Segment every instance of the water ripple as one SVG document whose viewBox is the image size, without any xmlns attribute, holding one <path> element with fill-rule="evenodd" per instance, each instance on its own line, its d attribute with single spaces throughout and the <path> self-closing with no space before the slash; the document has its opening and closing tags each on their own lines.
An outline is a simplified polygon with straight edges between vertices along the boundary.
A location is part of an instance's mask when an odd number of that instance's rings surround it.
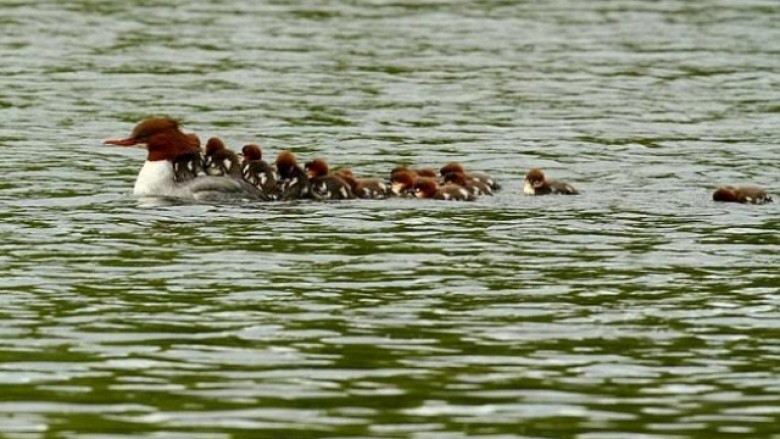
<svg viewBox="0 0 780 439">
<path fill-rule="evenodd" d="M 5 3 L 0 23 L 0 104 L 4 181 L 0 183 L 1 365 L 0 435 L 17 438 L 119 439 L 141 437 L 213 439 L 269 437 L 506 438 L 699 438 L 776 435 L 778 379 L 778 206 L 713 205 L 709 196 L 716 185 L 751 182 L 777 193 L 779 7 L 774 2 L 721 0 L 710 6 L 687 1 L 545 2 L 419 1 L 193 2 L 42 1 Z M 189 204 L 134 199 L 129 194 L 144 153 L 102 146 L 102 139 L 123 135 L 147 115 L 170 115 L 203 138 L 218 134 L 231 146 L 259 142 L 269 158 L 282 148 L 351 168 L 360 176 L 384 176 L 394 165 L 438 166 L 452 159 L 496 175 L 506 189 L 470 204 L 387 200 L 382 202 Z M 581 197 L 522 197 L 521 177 L 532 165 L 577 184 Z"/>
</svg>

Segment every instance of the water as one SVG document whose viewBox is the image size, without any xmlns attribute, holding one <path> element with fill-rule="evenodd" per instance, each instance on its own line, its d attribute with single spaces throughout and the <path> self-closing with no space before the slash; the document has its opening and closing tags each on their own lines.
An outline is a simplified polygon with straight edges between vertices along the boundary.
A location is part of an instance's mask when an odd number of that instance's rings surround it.
<svg viewBox="0 0 780 439">
<path fill-rule="evenodd" d="M 566 1 L 528 2 L 306 1 L 302 2 L 178 1 L 5 1 L 0 2 L 0 144 L 3 150 L 0 237 L 0 437 L 17 439 L 340 437 L 405 438 L 645 438 L 780 437 L 780 300 L 778 206 L 715 205 L 709 197 L 716 185 L 751 182 L 778 194 L 777 170 L 780 117 L 780 5 L 773 1 Z M 384 175 L 397 164 L 435 167 L 454 159 L 499 177 L 506 190 L 472 204 L 404 200 L 277 204 L 163 204 L 134 199 L 129 193 L 144 156 L 142 151 L 101 146 L 102 139 L 127 136 L 135 123 L 149 115 L 170 115 L 204 138 L 217 134 L 233 147 L 258 141 L 270 157 L 283 148 L 353 168 L 358 175 Z M 575 184 L 583 196 L 531 198 L 520 195 L 522 173 L 534 165 Z"/>
</svg>

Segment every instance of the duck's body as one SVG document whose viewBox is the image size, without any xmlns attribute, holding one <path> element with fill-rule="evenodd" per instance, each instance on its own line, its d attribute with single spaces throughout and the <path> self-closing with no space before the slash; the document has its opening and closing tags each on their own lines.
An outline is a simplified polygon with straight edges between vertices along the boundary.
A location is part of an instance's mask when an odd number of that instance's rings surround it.
<svg viewBox="0 0 780 439">
<path fill-rule="evenodd" d="M 449 162 L 440 169 L 440 174 L 442 178 L 451 173 L 461 173 L 465 175 L 466 179 L 477 185 L 484 194 L 492 195 L 494 191 L 500 190 L 501 186 L 496 180 L 486 173 L 482 172 L 478 172 L 466 171 L 463 165 L 457 162 Z"/>
<path fill-rule="evenodd" d="M 206 174 L 212 176 L 230 176 L 234 178 L 241 178 L 241 169 L 239 157 L 235 152 L 227 148 L 221 139 L 213 137 L 207 141 L 204 165 Z"/>
<path fill-rule="evenodd" d="M 364 199 L 384 199 L 392 196 L 393 194 L 391 188 L 385 181 L 380 178 L 362 178 L 357 180 L 357 184 L 353 189 L 353 191 L 357 197 Z"/>
<path fill-rule="evenodd" d="M 174 181 L 179 182 L 184 182 L 195 178 L 199 176 L 205 175 L 204 168 L 204 160 L 202 155 L 199 150 L 197 150 L 176 156 L 172 162 L 174 178 Z"/>
<path fill-rule="evenodd" d="M 551 179 L 547 179 L 542 171 L 537 168 L 532 168 L 526 175 L 523 189 L 523 193 L 527 195 L 547 195 L 552 194 L 575 195 L 580 194 L 573 186 L 563 181 Z"/>
<path fill-rule="evenodd" d="M 405 171 L 399 171 L 391 173 L 391 191 L 394 196 L 405 198 L 415 198 L 415 183 L 418 178 L 414 172 L 410 170 Z"/>
<path fill-rule="evenodd" d="M 756 186 L 748 185 L 746 186 L 726 186 L 718 188 L 713 194 L 713 200 L 721 202 L 733 202 L 745 204 L 764 204 L 773 202 L 772 197 L 764 190 Z"/>
<path fill-rule="evenodd" d="M 445 184 L 453 184 L 462 187 L 474 196 L 489 195 L 493 195 L 492 187 L 478 179 L 471 178 L 460 172 L 449 172 L 442 177 Z"/>
<path fill-rule="evenodd" d="M 425 177 L 415 181 L 415 197 L 422 199 L 447 200 L 450 201 L 475 201 L 477 197 L 470 193 L 463 187 L 453 184 L 446 184 L 442 186 L 438 185 L 435 179 L 429 177 Z"/>
<path fill-rule="evenodd" d="M 277 157 L 276 162 L 276 167 L 279 174 L 280 178 L 277 184 L 280 200 L 293 200 L 303 198 L 310 196 L 310 182 L 307 173 L 297 164 L 297 160 L 292 152 L 288 151 L 281 151 Z"/>
<path fill-rule="evenodd" d="M 261 194 L 245 182 L 229 177 L 201 176 L 179 182 L 174 180 L 174 168 L 172 162 L 165 160 L 146 161 L 139 174 L 134 187 L 134 195 L 142 197 L 160 197 L 190 199 L 201 201 L 213 201 L 233 199 L 262 199 Z"/>
<path fill-rule="evenodd" d="M 355 197 L 349 184 L 342 178 L 334 174 L 330 174 L 328 164 L 323 160 L 317 159 L 310 162 L 306 163 L 305 168 L 309 179 L 312 198 L 319 200 L 336 200 L 353 199 Z"/>
<path fill-rule="evenodd" d="M 279 176 L 276 170 L 273 166 L 262 160 L 262 151 L 258 145 L 251 144 L 243 147 L 242 151 L 243 159 L 241 167 L 241 171 L 243 179 L 263 193 L 265 197 L 271 200 L 275 200 L 279 198 L 279 190 L 278 186 Z"/>
<path fill-rule="evenodd" d="M 341 169 L 333 173 L 346 182 L 350 187 L 353 193 L 357 198 L 366 199 L 385 199 L 394 195 L 389 184 L 379 178 L 356 178 L 349 169 Z"/>
</svg>

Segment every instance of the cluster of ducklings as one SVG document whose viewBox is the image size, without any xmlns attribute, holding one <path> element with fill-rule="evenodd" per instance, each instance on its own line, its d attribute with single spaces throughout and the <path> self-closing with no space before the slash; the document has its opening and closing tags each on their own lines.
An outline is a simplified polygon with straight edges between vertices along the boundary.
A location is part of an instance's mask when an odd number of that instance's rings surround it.
<svg viewBox="0 0 780 439">
<path fill-rule="evenodd" d="M 174 172 L 178 179 L 185 180 L 200 172 L 200 167 L 205 174 L 212 176 L 230 176 L 244 181 L 255 187 L 268 200 L 291 200 L 305 198 L 320 200 L 339 200 L 359 198 L 368 199 L 382 199 L 392 197 L 400 197 L 445 200 L 472 201 L 483 195 L 492 195 L 501 187 L 494 179 L 482 172 L 467 172 L 461 163 L 452 162 L 443 166 L 438 172 L 432 168 L 414 169 L 404 166 L 397 167 L 391 171 L 388 181 L 382 178 L 357 178 L 349 168 L 342 168 L 332 171 L 324 159 L 314 159 L 301 166 L 293 152 L 281 151 L 273 164 L 264 161 L 261 147 L 255 144 L 245 145 L 239 154 L 226 147 L 220 138 L 212 137 L 207 141 L 203 158 L 197 160 L 198 164 L 193 169 L 193 160 L 188 157 L 174 161 Z"/>
<path fill-rule="evenodd" d="M 502 187 L 496 180 L 484 172 L 468 171 L 458 162 L 446 163 L 438 172 L 433 168 L 412 169 L 405 166 L 396 167 L 390 172 L 389 181 L 379 178 L 357 178 L 349 168 L 341 168 L 332 172 L 328 164 L 321 158 L 306 162 L 302 168 L 291 151 L 283 151 L 278 154 L 274 166 L 262 160 L 262 149 L 254 143 L 243 147 L 240 155 L 225 147 L 220 138 L 210 138 L 206 144 L 203 168 L 209 176 L 227 175 L 243 179 L 264 194 L 271 200 L 289 200 L 309 197 L 318 200 L 335 200 L 359 198 L 370 199 L 382 199 L 392 197 L 400 197 L 441 200 L 472 201 L 483 195 L 492 195 Z M 548 179 L 540 168 L 533 168 L 525 175 L 523 193 L 527 195 L 546 195 L 550 194 L 575 195 L 580 193 L 570 184 L 560 180 Z M 756 186 L 726 186 L 718 188 L 713 194 L 713 201 L 753 204 L 765 204 L 773 201 L 771 195 Z"/>
<path fill-rule="evenodd" d="M 244 145 L 240 155 L 226 147 L 223 141 L 216 137 L 210 138 L 202 151 L 197 135 L 182 132 L 177 121 L 167 118 L 149 118 L 137 124 L 129 138 L 108 140 L 104 144 L 123 146 L 145 145 L 148 152 L 147 161 L 136 182 L 135 193 L 145 195 L 175 195 L 183 193 L 178 188 L 188 186 L 188 182 L 206 180 L 223 190 L 241 191 L 261 200 L 290 200 L 304 198 L 323 200 L 336 200 L 358 198 L 412 197 L 426 199 L 471 201 L 482 195 L 493 195 L 501 186 L 486 173 L 466 170 L 460 163 L 451 162 L 436 170 L 429 168 L 415 170 L 404 166 L 393 169 L 388 180 L 381 178 L 358 178 L 348 169 L 343 168 L 332 172 L 325 160 L 315 159 L 300 166 L 294 154 L 289 151 L 281 151 L 272 165 L 264 161 L 261 148 L 255 144 Z M 533 168 L 525 176 L 523 193 L 529 195 L 565 194 L 576 195 L 578 191 L 566 182 L 546 178 L 541 169 Z M 772 202 L 772 198 L 766 191 L 754 186 L 725 186 L 717 189 L 712 197 L 714 201 L 760 204 Z M 166 161 L 172 164 L 172 182 L 166 177 L 161 179 L 161 169 L 152 164 Z M 231 177 L 218 181 L 231 183 L 217 185 L 213 179 L 198 179 L 202 174 Z"/>
</svg>

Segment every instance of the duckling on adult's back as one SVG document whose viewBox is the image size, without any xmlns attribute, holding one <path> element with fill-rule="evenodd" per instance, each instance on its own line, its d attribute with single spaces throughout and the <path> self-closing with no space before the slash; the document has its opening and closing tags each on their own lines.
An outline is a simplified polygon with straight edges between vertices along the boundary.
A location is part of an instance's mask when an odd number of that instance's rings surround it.
<svg viewBox="0 0 780 439">
<path fill-rule="evenodd" d="M 309 196 L 310 192 L 310 183 L 308 175 L 298 164 L 295 155 L 289 151 L 281 151 L 276 158 L 276 166 L 280 179 L 277 184 L 279 191 L 279 199 L 284 200 L 291 200 L 303 198 Z"/>
<path fill-rule="evenodd" d="M 277 184 L 279 177 L 274 167 L 266 162 L 262 160 L 262 149 L 257 145 L 252 144 L 243 146 L 242 151 L 243 160 L 241 166 L 241 171 L 243 179 L 255 187 L 269 200 L 275 200 L 279 198 L 279 189 Z"/>
<path fill-rule="evenodd" d="M 176 177 L 174 163 L 182 157 L 187 157 L 199 151 L 199 143 L 194 135 L 182 133 L 176 120 L 165 118 L 150 118 L 139 123 L 133 130 L 129 138 L 122 139 L 106 140 L 104 144 L 122 146 L 132 146 L 143 145 L 147 151 L 146 161 L 138 175 L 134 188 L 134 195 L 148 197 L 169 197 L 202 200 L 247 199 L 260 199 L 260 194 L 255 188 L 243 181 L 228 177 L 199 176 L 180 181 Z"/>
<path fill-rule="evenodd" d="M 241 169 L 239 157 L 235 152 L 227 148 L 222 140 L 216 137 L 213 137 L 207 140 L 204 165 L 206 174 L 213 176 L 230 176 L 236 178 L 241 178 Z"/>
</svg>

